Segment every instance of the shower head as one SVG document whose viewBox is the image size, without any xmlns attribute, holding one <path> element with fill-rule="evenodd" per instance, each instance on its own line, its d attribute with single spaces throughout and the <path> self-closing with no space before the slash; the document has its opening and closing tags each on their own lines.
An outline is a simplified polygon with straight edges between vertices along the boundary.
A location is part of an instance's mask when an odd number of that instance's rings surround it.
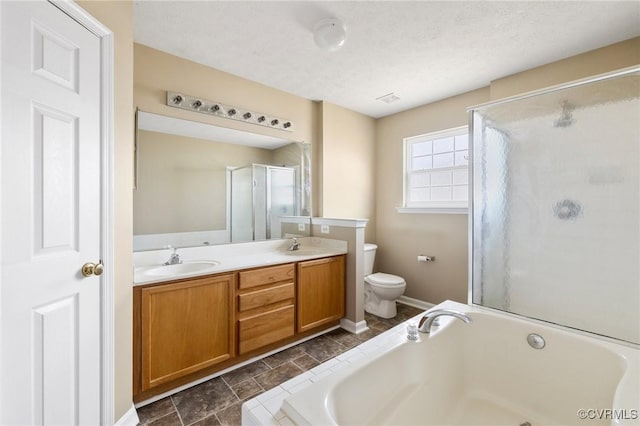
<svg viewBox="0 0 640 426">
<path fill-rule="evenodd" d="M 565 99 L 562 103 L 562 108 L 560 118 L 554 121 L 553 126 L 557 128 L 565 128 L 570 126 L 576 121 L 573 119 L 572 112 L 575 107 L 566 100 Z"/>
</svg>

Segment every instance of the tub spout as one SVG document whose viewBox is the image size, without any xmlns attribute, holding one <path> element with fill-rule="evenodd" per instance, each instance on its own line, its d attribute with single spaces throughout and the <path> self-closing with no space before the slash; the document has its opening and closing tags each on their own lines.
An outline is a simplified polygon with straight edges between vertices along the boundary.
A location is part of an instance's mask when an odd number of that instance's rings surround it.
<svg viewBox="0 0 640 426">
<path fill-rule="evenodd" d="M 450 310 L 446 309 L 440 309 L 429 312 L 427 312 L 421 319 L 418 326 L 421 333 L 429 334 L 433 323 L 435 319 L 441 316 L 452 316 L 461 320 L 466 323 L 471 323 L 472 319 L 468 315 L 464 313 Z"/>
</svg>

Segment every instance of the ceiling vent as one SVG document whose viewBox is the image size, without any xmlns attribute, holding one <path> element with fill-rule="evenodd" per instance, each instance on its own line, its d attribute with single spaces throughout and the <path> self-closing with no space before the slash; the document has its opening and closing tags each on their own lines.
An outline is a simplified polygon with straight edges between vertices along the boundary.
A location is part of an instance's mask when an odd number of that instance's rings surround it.
<svg viewBox="0 0 640 426">
<path fill-rule="evenodd" d="M 392 93 L 387 94 L 377 98 L 375 99 L 389 104 L 390 104 L 399 100 L 400 100 L 400 97 L 399 97 L 392 92 Z"/>
</svg>

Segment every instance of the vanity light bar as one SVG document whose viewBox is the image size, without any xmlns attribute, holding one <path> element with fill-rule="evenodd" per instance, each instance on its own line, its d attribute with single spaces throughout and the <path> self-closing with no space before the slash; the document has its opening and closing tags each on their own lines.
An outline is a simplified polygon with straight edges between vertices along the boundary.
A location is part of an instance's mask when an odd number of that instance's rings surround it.
<svg viewBox="0 0 640 426">
<path fill-rule="evenodd" d="M 291 132 L 293 129 L 293 125 L 291 121 L 277 117 L 255 112 L 224 104 L 171 91 L 167 91 L 167 97 L 166 102 L 168 106 L 215 116 L 240 121 Z"/>
</svg>

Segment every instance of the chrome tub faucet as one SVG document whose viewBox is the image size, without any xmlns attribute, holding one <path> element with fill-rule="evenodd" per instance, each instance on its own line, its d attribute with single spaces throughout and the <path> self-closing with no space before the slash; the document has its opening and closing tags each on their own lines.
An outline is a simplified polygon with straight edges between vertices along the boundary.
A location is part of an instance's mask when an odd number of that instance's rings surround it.
<svg viewBox="0 0 640 426">
<path fill-rule="evenodd" d="M 471 323 L 472 319 L 468 315 L 464 313 L 446 309 L 438 309 L 426 313 L 420 320 L 418 326 L 418 331 L 422 333 L 429 334 L 431 330 L 432 325 L 434 325 L 434 320 L 441 316 L 452 316 L 459 319 L 465 323 Z"/>
</svg>

